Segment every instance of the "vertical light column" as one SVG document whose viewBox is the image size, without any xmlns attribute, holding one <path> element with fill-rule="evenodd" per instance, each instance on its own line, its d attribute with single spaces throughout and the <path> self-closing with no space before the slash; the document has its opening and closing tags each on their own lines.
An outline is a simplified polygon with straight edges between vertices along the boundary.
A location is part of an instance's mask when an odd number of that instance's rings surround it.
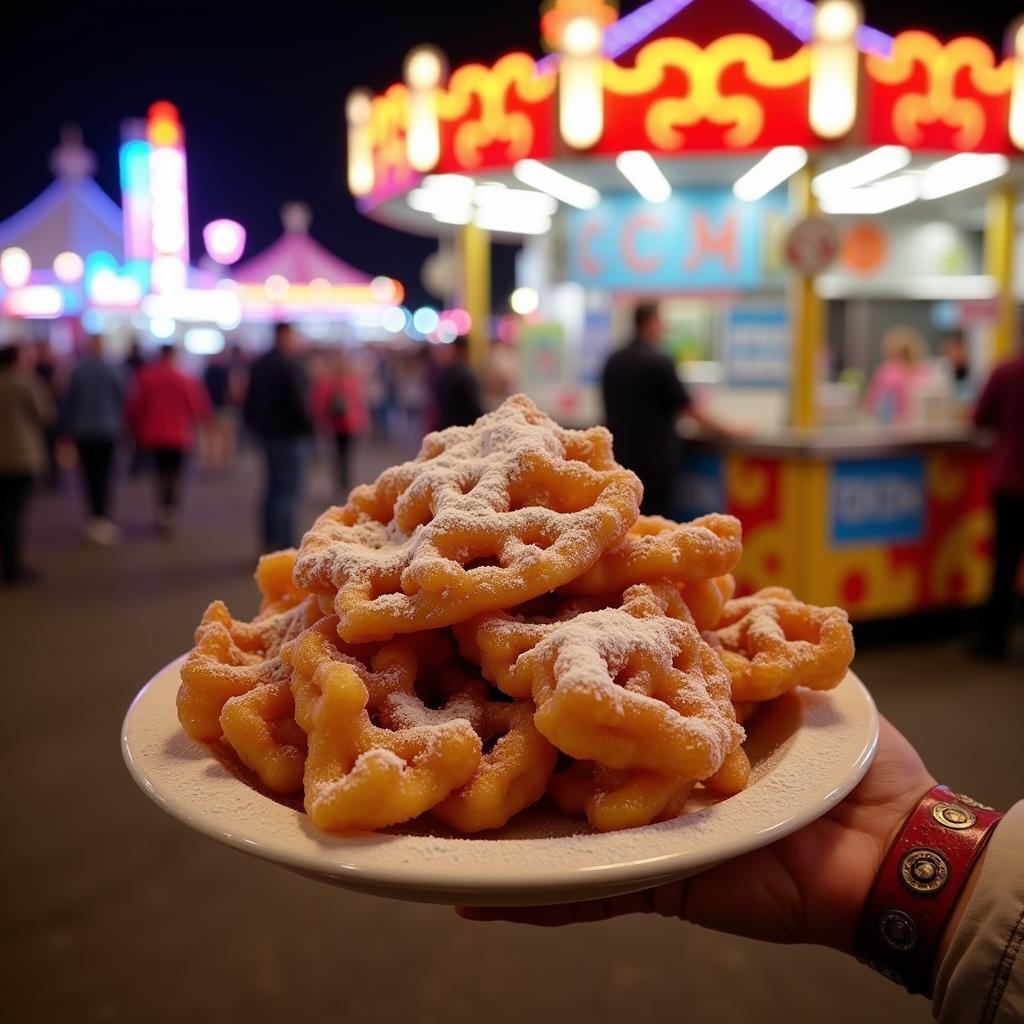
<svg viewBox="0 0 1024 1024">
<path fill-rule="evenodd" d="M 562 138 L 570 146 L 577 149 L 588 148 L 599 141 L 604 131 L 603 50 L 604 27 L 597 17 L 580 14 L 570 19 L 565 25 L 558 40 L 559 64 L 559 125 Z"/>
<path fill-rule="evenodd" d="M 848 134 L 856 123 L 858 105 L 860 54 L 856 39 L 857 33 L 863 22 L 863 13 L 860 5 L 853 0 L 819 0 L 814 14 L 811 53 L 809 120 L 812 130 L 823 139 L 838 139 Z"/>
<path fill-rule="evenodd" d="M 183 290 L 187 284 L 189 257 L 186 162 L 183 131 L 176 106 L 162 100 L 150 107 L 147 123 L 147 139 L 151 148 L 149 164 L 150 178 L 150 210 L 152 250 L 151 286 L 154 291 L 163 293 Z"/>
<path fill-rule="evenodd" d="M 991 365 L 1009 356 L 1014 349 L 1017 317 L 1013 281 L 1013 255 L 1015 236 L 1014 210 L 1016 195 L 1012 186 L 1002 186 L 992 190 L 987 200 L 985 237 L 984 244 L 986 273 L 996 281 L 999 307 L 998 315 L 992 329 L 990 352 Z"/>
<path fill-rule="evenodd" d="M 356 89 L 349 94 L 346 104 L 347 136 L 347 177 L 349 189 L 353 196 L 360 197 L 367 195 L 373 190 L 375 175 L 371 137 L 372 99 L 370 93 L 364 89 Z"/>
<path fill-rule="evenodd" d="M 150 216 L 150 161 L 151 147 L 146 138 L 146 125 L 140 119 L 122 123 L 122 143 L 119 153 L 119 158 L 123 213 L 124 257 L 126 261 L 142 260 L 149 261 L 152 257 L 152 228 Z"/>
<path fill-rule="evenodd" d="M 817 398 L 819 351 L 824 318 L 822 301 L 816 292 L 813 276 L 794 271 L 791 286 L 791 302 L 793 333 L 792 366 L 790 405 L 791 426 L 806 430 L 815 427 L 818 421 Z M 800 219 L 817 214 L 817 202 L 811 187 L 811 182 L 816 173 L 816 162 L 811 160 L 791 179 L 790 190 L 791 215 L 795 218 Z"/>
<path fill-rule="evenodd" d="M 409 96 L 408 121 L 406 139 L 407 157 L 412 168 L 425 173 L 434 169 L 440 156 L 440 137 L 438 99 L 441 82 L 445 72 L 445 61 L 439 50 L 429 46 L 422 46 L 409 53 L 404 66 L 404 76 Z"/>
<path fill-rule="evenodd" d="M 491 258 L 489 232 L 470 223 L 459 228 L 458 245 L 458 255 L 461 305 L 471 316 L 471 325 L 469 333 L 470 355 L 473 366 L 479 371 L 486 365 L 489 357 L 489 347 L 488 324 L 491 306 Z"/>
</svg>

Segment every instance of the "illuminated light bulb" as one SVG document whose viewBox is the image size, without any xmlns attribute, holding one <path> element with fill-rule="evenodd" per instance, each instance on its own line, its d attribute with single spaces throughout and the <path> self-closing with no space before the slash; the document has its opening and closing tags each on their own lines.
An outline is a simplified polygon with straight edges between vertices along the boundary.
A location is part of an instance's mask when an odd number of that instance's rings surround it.
<svg viewBox="0 0 1024 1024">
<path fill-rule="evenodd" d="M 472 327 L 472 318 L 466 309 L 458 308 L 445 311 L 445 317 L 454 324 L 459 334 L 468 334 Z"/>
<path fill-rule="evenodd" d="M 812 130 L 822 139 L 837 139 L 849 133 L 857 118 L 860 54 L 856 37 L 863 20 L 862 9 L 854 0 L 820 0 L 815 10 L 813 24 L 814 34 L 811 46 L 811 62 L 809 119 Z"/>
<path fill-rule="evenodd" d="M 346 102 L 347 140 L 347 179 L 350 192 L 357 197 L 364 196 L 372 192 L 375 182 L 375 175 L 371 133 L 372 101 L 371 94 L 366 89 L 357 89 L 350 93 Z"/>
<path fill-rule="evenodd" d="M 1009 160 L 1002 154 L 961 153 L 931 165 L 921 174 L 920 187 L 921 198 L 929 200 L 952 194 L 1004 176 L 1009 170 Z"/>
<path fill-rule="evenodd" d="M 165 316 L 158 316 L 151 319 L 149 326 L 149 330 L 152 336 L 160 340 L 166 340 L 172 338 L 176 332 L 177 326 L 176 322 L 173 318 Z"/>
<path fill-rule="evenodd" d="M 771 150 L 760 160 L 736 181 L 733 187 L 734 196 L 743 201 L 755 201 L 761 198 L 783 183 L 807 163 L 808 153 L 800 146 L 779 146 Z"/>
<path fill-rule="evenodd" d="M 31 274 L 31 259 L 26 251 L 18 247 L 9 247 L 0 254 L 0 279 L 11 288 L 20 288 L 27 284 Z"/>
<path fill-rule="evenodd" d="M 454 322 L 449 318 L 442 318 L 439 322 L 435 335 L 438 341 L 443 344 L 451 344 L 460 333 Z"/>
<path fill-rule="evenodd" d="M 178 146 L 182 141 L 182 132 L 177 108 L 171 103 L 167 101 L 158 101 L 150 106 L 148 114 L 147 131 L 147 137 L 154 146 L 167 147 Z"/>
<path fill-rule="evenodd" d="M 51 319 L 61 316 L 64 309 L 63 295 L 60 289 L 50 285 L 29 285 L 9 293 L 4 302 L 4 308 L 10 315 L 28 318 Z"/>
<path fill-rule="evenodd" d="M 185 331 L 183 340 L 186 351 L 195 355 L 213 355 L 223 351 L 225 344 L 224 334 L 218 329 L 210 327 L 194 327 Z"/>
<path fill-rule="evenodd" d="M 272 302 L 277 303 L 283 302 L 289 292 L 290 286 L 288 281 L 283 275 L 277 274 L 272 274 L 264 281 L 264 288 L 268 296 Z"/>
<path fill-rule="evenodd" d="M 621 153 L 616 159 L 617 168 L 643 198 L 652 203 L 658 203 L 666 201 L 671 197 L 672 191 L 671 185 L 652 156 L 644 151 L 635 150 Z"/>
<path fill-rule="evenodd" d="M 536 290 L 529 287 L 518 287 L 510 295 L 509 304 L 514 313 L 525 316 L 535 312 L 539 307 L 540 299 Z"/>
<path fill-rule="evenodd" d="M 1024 149 L 1024 16 L 1015 20 L 1007 31 L 1008 55 L 1012 61 L 1013 72 L 1009 118 L 1009 134 L 1014 145 L 1019 149 Z"/>
<path fill-rule="evenodd" d="M 246 240 L 246 232 L 244 227 L 236 221 L 223 218 L 209 222 L 203 229 L 203 239 L 205 248 L 211 259 L 222 265 L 228 266 L 237 262 L 243 254 Z"/>
<path fill-rule="evenodd" d="M 65 251 L 58 254 L 53 261 L 53 271 L 58 280 L 66 284 L 76 283 L 82 279 L 84 272 L 84 263 L 82 259 L 76 252 Z"/>
<path fill-rule="evenodd" d="M 815 38 L 828 42 L 843 42 L 855 34 L 860 24 L 860 17 L 857 7 L 848 0 L 827 0 L 819 4 L 814 19 Z"/>
<path fill-rule="evenodd" d="M 382 303 L 394 303 L 399 296 L 396 295 L 396 283 L 391 278 L 381 275 L 373 278 L 370 284 L 370 288 L 371 294 L 375 301 Z"/>
<path fill-rule="evenodd" d="M 405 330 L 408 320 L 408 312 L 402 307 L 396 306 L 392 306 L 384 309 L 381 314 L 381 326 L 390 333 L 400 333 Z"/>
<path fill-rule="evenodd" d="M 578 14 L 566 23 L 558 41 L 559 63 L 559 129 L 564 142 L 574 149 L 586 149 L 596 144 L 603 135 L 604 127 L 603 45 L 605 28 L 595 17 Z"/>
<path fill-rule="evenodd" d="M 438 112 L 438 93 L 445 66 L 442 55 L 434 47 L 419 47 L 408 55 L 404 68 L 405 81 L 408 88 L 408 120 L 406 136 L 406 151 L 408 160 L 413 169 L 423 172 L 428 171 L 435 167 L 440 156 L 440 134 Z"/>
<path fill-rule="evenodd" d="M 585 16 L 578 16 L 569 20 L 564 27 L 561 45 L 563 53 L 573 56 L 589 56 L 599 51 L 602 43 L 602 33 L 600 25 L 592 18 Z"/>
<path fill-rule="evenodd" d="M 315 304 L 324 305 L 330 302 L 332 290 L 332 287 L 329 281 L 322 277 L 317 277 L 310 282 L 309 287 L 309 297 Z"/>
<path fill-rule="evenodd" d="M 812 189 L 816 195 L 822 195 L 829 191 L 855 188 L 901 170 L 911 162 L 911 152 L 907 147 L 895 145 L 885 145 L 877 148 L 853 160 L 817 175 L 812 181 Z"/>
<path fill-rule="evenodd" d="M 412 325 L 416 332 L 424 336 L 428 336 L 434 332 L 437 328 L 439 323 L 439 316 L 436 310 L 430 307 L 419 307 L 412 316 Z"/>
</svg>

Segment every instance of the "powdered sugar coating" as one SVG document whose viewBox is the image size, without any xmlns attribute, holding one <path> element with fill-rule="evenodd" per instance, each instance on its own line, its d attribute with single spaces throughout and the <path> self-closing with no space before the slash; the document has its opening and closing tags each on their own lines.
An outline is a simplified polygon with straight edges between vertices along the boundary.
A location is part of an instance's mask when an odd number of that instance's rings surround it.
<svg viewBox="0 0 1024 1024">
<path fill-rule="evenodd" d="M 692 624 L 665 614 L 667 603 L 679 603 L 678 593 L 670 583 L 657 586 L 640 585 L 627 589 L 620 608 L 607 608 L 553 621 L 531 622 L 505 615 L 482 617 L 475 625 L 475 644 L 485 674 L 513 696 L 523 696 L 527 685 L 537 706 L 536 725 L 543 735 L 569 756 L 617 768 L 641 768 L 696 780 L 712 774 L 744 737 L 732 710 L 728 674 Z"/>
<path fill-rule="evenodd" d="M 770 587 L 744 598 L 731 600 L 725 604 L 718 628 L 706 635 L 716 647 L 732 678 L 733 697 L 737 702 L 769 700 L 798 686 L 830 690 L 844 677 L 854 655 L 853 635 L 846 612 L 839 608 L 812 606 L 799 601 L 786 588 Z"/>
<path fill-rule="evenodd" d="M 641 489 L 636 477 L 613 462 L 609 432 L 600 426 L 586 431 L 565 430 L 518 394 L 470 427 L 455 427 L 426 436 L 417 459 L 384 471 L 374 484 L 354 489 L 346 505 L 327 510 L 304 537 L 295 568 L 295 582 L 306 590 L 333 594 L 341 635 L 349 641 L 377 639 L 460 621 L 480 612 L 515 605 L 563 584 L 585 571 L 636 522 Z"/>
</svg>

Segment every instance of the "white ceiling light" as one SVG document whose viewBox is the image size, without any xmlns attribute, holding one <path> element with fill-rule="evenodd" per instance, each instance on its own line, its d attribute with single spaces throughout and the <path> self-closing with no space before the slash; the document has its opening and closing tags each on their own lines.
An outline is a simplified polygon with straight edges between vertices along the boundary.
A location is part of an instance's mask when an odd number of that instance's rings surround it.
<svg viewBox="0 0 1024 1024">
<path fill-rule="evenodd" d="M 778 146 L 770 151 L 735 182 L 733 192 L 736 198 L 745 201 L 754 201 L 761 198 L 788 179 L 807 163 L 808 155 L 804 148 L 797 146 Z"/>
<path fill-rule="evenodd" d="M 920 194 L 922 199 L 933 199 L 952 194 L 998 178 L 1006 174 L 1009 168 L 1009 160 L 1000 154 L 961 153 L 933 164 L 924 171 L 921 177 Z"/>
<path fill-rule="evenodd" d="M 520 315 L 528 315 L 536 311 L 539 306 L 539 295 L 535 289 L 523 286 L 517 288 L 511 293 L 509 303 L 512 311 Z"/>
<path fill-rule="evenodd" d="M 818 175 L 812 180 L 812 189 L 816 195 L 822 195 L 829 191 L 847 190 L 856 188 L 901 170 L 910 163 L 911 153 L 907 147 L 895 145 L 885 145 Z"/>
<path fill-rule="evenodd" d="M 917 175 L 903 174 L 854 189 L 829 191 L 820 197 L 820 205 L 823 212 L 830 214 L 840 214 L 862 215 L 879 214 L 913 202 L 919 197 L 919 184 Z"/>
<path fill-rule="evenodd" d="M 601 196 L 599 190 L 568 176 L 534 159 L 525 159 L 517 162 L 514 167 L 513 172 L 517 179 L 526 185 L 544 192 L 569 205 L 582 209 L 593 208 L 599 204 Z"/>
<path fill-rule="evenodd" d="M 645 151 L 627 151 L 620 154 L 616 159 L 617 168 L 643 198 L 652 204 L 666 201 L 671 197 L 672 191 L 671 185 L 652 156 Z"/>
</svg>

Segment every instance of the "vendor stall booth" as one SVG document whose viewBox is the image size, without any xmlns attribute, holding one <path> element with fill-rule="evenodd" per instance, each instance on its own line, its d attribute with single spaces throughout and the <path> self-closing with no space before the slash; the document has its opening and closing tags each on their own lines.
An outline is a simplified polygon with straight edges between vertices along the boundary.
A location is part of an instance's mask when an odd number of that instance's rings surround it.
<svg viewBox="0 0 1024 1024">
<path fill-rule="evenodd" d="M 961 423 L 970 388 L 1013 347 L 1024 279 L 1014 218 L 1024 142 L 1024 29 L 1019 21 L 1007 29 L 1005 54 L 972 37 L 945 41 L 917 28 L 891 36 L 867 26 L 852 0 L 654 0 L 621 17 L 602 0 L 558 0 L 545 6 L 540 24 L 547 57 L 512 53 L 493 63 L 448 68 L 440 50 L 422 46 L 406 58 L 403 80 L 378 95 L 359 90 L 348 100 L 349 186 L 367 215 L 403 230 L 453 239 L 461 258 L 460 299 L 473 316 L 475 359 L 487 359 L 490 242 L 520 244 L 514 324 L 522 386 L 564 421 L 600 419 L 597 380 L 607 353 L 626 334 L 629 310 L 639 298 L 658 298 L 669 327 L 666 343 L 701 400 L 754 431 L 743 444 L 689 445 L 677 484 L 679 513 L 726 508 L 744 519 L 748 552 L 738 574 L 742 590 L 780 581 L 865 617 L 979 600 L 987 581 L 986 457 Z M 927 357 L 910 409 L 861 411 L 863 388 L 892 332 L 911 332 L 933 355 L 944 333 L 957 332 L 968 352 L 966 381 Z"/>
</svg>

